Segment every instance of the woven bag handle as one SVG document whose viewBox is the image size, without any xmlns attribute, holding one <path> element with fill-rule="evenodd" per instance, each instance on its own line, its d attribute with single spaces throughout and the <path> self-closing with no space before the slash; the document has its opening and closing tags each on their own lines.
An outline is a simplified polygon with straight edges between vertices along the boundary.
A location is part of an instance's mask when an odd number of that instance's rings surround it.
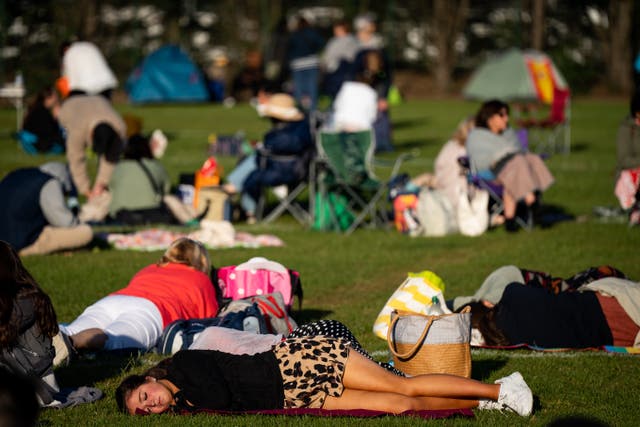
<svg viewBox="0 0 640 427">
<path fill-rule="evenodd" d="M 395 343 L 393 339 L 393 330 L 400 316 L 399 315 L 400 313 L 396 312 L 397 314 L 392 320 L 387 332 L 387 339 L 391 353 L 395 356 L 400 359 L 406 359 L 414 357 L 421 347 L 432 324 L 435 319 L 440 316 L 426 316 L 415 313 L 410 314 L 429 318 L 427 324 L 424 329 L 420 337 L 417 341 L 416 344 L 405 353 L 401 354 L 397 352 Z"/>
<path fill-rule="evenodd" d="M 393 339 L 393 330 L 400 316 L 400 312 L 396 311 L 396 316 L 392 319 L 387 332 L 387 341 L 392 354 L 400 359 L 406 359 L 414 357 L 421 347 L 434 320 L 454 314 L 462 314 L 469 313 L 472 309 L 468 306 L 467 306 L 458 313 L 445 314 L 437 316 L 428 316 L 417 313 L 405 313 L 407 314 L 430 318 L 416 344 L 405 354 L 401 354 L 397 352 L 395 343 Z"/>
</svg>

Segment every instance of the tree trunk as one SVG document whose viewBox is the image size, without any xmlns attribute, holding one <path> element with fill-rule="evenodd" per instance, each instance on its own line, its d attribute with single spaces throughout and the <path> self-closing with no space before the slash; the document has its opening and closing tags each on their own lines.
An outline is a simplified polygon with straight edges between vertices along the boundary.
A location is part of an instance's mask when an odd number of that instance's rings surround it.
<svg viewBox="0 0 640 427">
<path fill-rule="evenodd" d="M 96 32 L 97 26 L 97 0 L 82 0 L 79 5 L 82 11 L 82 21 L 81 34 L 82 38 L 86 40 L 90 40 L 94 38 Z"/>
<path fill-rule="evenodd" d="M 532 0 L 531 15 L 532 20 L 531 25 L 531 48 L 541 51 L 544 50 L 545 7 L 545 0 Z"/>
<path fill-rule="evenodd" d="M 618 0 L 610 2 L 609 9 L 609 51 L 607 56 L 607 77 L 609 85 L 614 91 L 627 94 L 632 92 L 632 55 L 630 42 L 631 36 L 631 20 L 633 9 L 633 0 Z"/>
<path fill-rule="evenodd" d="M 432 31 L 433 37 L 433 41 L 438 51 L 438 56 L 435 67 L 434 74 L 437 93 L 442 94 L 447 93 L 451 84 L 451 76 L 455 62 L 455 44 L 456 38 L 466 23 L 469 13 L 469 0 L 434 0 L 433 7 Z"/>
</svg>

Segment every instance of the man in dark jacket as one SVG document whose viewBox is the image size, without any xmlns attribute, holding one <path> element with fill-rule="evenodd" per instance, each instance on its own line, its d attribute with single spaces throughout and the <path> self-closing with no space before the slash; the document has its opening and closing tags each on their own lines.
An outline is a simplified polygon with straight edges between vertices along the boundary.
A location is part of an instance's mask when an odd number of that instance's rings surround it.
<svg viewBox="0 0 640 427">
<path fill-rule="evenodd" d="M 7 241 L 22 255 L 45 254 L 60 250 L 76 248 L 86 245 L 92 240 L 93 234 L 89 226 L 81 223 L 68 206 L 64 194 L 71 194 L 73 188 L 67 167 L 63 163 L 49 162 L 38 168 L 24 168 L 15 170 L 6 175 L 0 182 L 0 199 L 5 207 L 0 210 L 0 239 Z"/>
</svg>

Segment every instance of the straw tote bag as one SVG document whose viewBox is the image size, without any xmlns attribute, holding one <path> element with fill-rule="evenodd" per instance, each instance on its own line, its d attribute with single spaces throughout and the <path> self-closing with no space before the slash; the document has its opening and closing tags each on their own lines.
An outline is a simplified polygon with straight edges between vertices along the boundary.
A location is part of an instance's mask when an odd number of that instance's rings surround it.
<svg viewBox="0 0 640 427">
<path fill-rule="evenodd" d="M 388 332 L 387 341 L 394 360 L 394 366 L 409 375 L 413 376 L 421 374 L 438 373 L 452 374 L 469 378 L 471 374 L 471 355 L 470 350 L 471 316 L 470 310 L 467 306 L 462 312 L 432 316 L 394 310 L 391 315 L 391 320 Z"/>
</svg>

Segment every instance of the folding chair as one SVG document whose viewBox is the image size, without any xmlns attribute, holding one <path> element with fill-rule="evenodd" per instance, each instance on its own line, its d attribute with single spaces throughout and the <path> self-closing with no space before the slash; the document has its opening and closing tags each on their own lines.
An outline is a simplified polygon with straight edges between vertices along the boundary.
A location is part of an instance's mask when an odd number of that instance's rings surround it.
<svg viewBox="0 0 640 427">
<path fill-rule="evenodd" d="M 567 154 L 570 152 L 570 114 L 571 116 L 570 94 L 569 90 L 554 87 L 553 94 L 553 100 L 551 104 L 548 117 L 540 119 L 532 119 L 519 121 L 519 125 L 530 131 L 533 148 L 538 153 L 546 153 L 550 154 L 560 152 Z"/>
<path fill-rule="evenodd" d="M 349 212 L 353 214 L 354 219 L 350 226 L 345 230 L 345 234 L 349 234 L 362 225 L 366 225 L 374 227 L 388 224 L 388 210 L 381 206 L 381 202 L 386 200 L 385 195 L 389 187 L 376 177 L 373 168 L 375 141 L 373 130 L 368 130 L 356 132 L 338 132 L 323 130 L 319 130 L 316 137 L 317 158 L 312 164 L 311 179 L 312 186 L 310 201 L 311 207 L 310 211 L 316 214 L 315 203 L 317 194 L 326 201 L 330 194 L 346 197 Z M 400 165 L 408 155 L 404 154 L 395 159 L 391 176 L 397 176 Z M 332 220 L 335 225 L 334 229 L 340 230 L 339 220 L 336 216 L 336 212 L 331 211 Z"/>
<path fill-rule="evenodd" d="M 286 194 L 282 194 L 276 189 L 279 185 L 263 188 L 258 203 L 256 211 L 256 219 L 260 222 L 268 223 L 273 221 L 279 217 L 285 212 L 289 212 L 297 221 L 303 225 L 311 225 L 311 215 L 302 205 L 297 199 L 309 185 L 309 175 L 310 163 L 314 154 L 314 150 L 309 150 L 307 153 L 303 154 L 304 158 L 305 168 L 302 179 L 293 183 L 283 184 L 286 188 Z M 300 158 L 298 155 L 277 155 L 270 153 L 265 149 L 261 147 L 260 152 L 260 168 L 265 168 L 268 161 L 275 162 L 290 162 Z M 272 191 L 278 200 L 278 204 L 265 216 L 269 190 Z"/>
<path fill-rule="evenodd" d="M 504 204 L 502 199 L 504 188 L 496 180 L 495 175 L 490 171 L 472 171 L 470 159 L 466 156 L 458 157 L 458 162 L 467 178 L 468 183 L 489 193 L 490 200 L 489 209 L 491 216 L 504 214 Z M 515 219 L 516 223 L 525 230 L 530 231 L 533 227 L 532 218 L 523 219 L 516 214 Z"/>
</svg>

